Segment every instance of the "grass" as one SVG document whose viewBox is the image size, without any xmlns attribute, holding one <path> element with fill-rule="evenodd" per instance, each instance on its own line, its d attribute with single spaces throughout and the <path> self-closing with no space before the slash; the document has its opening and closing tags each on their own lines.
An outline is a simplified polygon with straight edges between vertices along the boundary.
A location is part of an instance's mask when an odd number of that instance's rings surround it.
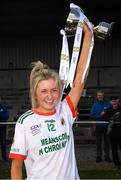
<svg viewBox="0 0 121 180">
<path fill-rule="evenodd" d="M 79 173 L 81 180 L 84 179 L 89 179 L 93 180 L 98 179 L 113 179 L 113 180 L 117 179 L 121 179 L 121 170 L 113 170 L 112 165 L 112 163 L 106 163 L 104 162 L 100 163 L 96 163 L 94 157 L 95 159 L 95 145 L 84 145 L 82 146 L 77 144 L 76 146 L 77 164 L 79 171 Z M 2 161 L 0 161 L 0 179 L 10 179 L 10 162 L 8 163 L 2 163 Z M 24 173 L 24 178 L 25 176 L 25 171 L 23 171 Z M 86 158 L 83 157 L 87 156 L 86 157 Z M 91 157 L 93 158 L 90 158 Z"/>
<path fill-rule="evenodd" d="M 79 172 L 81 180 L 82 179 L 94 179 L 92 180 L 97 179 L 114 179 L 112 180 L 117 179 L 121 179 L 121 170 L 107 170 L 109 171 L 105 170 L 99 170 L 93 169 L 95 170 L 80 170 Z"/>
<path fill-rule="evenodd" d="M 10 166 L 7 164 L 1 163 L 0 161 L 0 179 L 10 179 Z"/>
<path fill-rule="evenodd" d="M 121 179 L 121 170 L 111 170 L 107 169 L 103 168 L 105 169 L 100 169 L 84 170 L 79 170 L 79 174 L 81 179 L 94 179 L 92 180 L 97 179 L 114 179 L 112 180 L 117 179 Z M 10 166 L 8 167 L 7 165 L 6 168 L 4 167 L 1 168 L 1 165 L 0 168 L 0 179 L 10 179 Z"/>
</svg>

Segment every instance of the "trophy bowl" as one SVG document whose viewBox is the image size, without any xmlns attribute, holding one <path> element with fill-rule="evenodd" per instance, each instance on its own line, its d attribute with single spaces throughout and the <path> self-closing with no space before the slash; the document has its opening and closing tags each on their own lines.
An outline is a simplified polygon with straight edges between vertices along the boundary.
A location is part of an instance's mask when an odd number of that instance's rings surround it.
<svg viewBox="0 0 121 180">
<path fill-rule="evenodd" d="M 111 35 L 114 24 L 114 22 L 109 23 L 105 22 L 100 22 L 99 25 L 93 28 L 95 34 L 97 38 L 101 39 L 102 40 L 103 40 L 107 37 Z"/>
<path fill-rule="evenodd" d="M 79 21 L 80 16 L 80 12 L 84 13 L 83 12 L 83 11 L 80 7 L 76 6 L 72 3 L 70 8 L 71 8 L 70 12 L 67 18 L 66 23 L 64 30 L 66 31 L 67 35 L 74 36 L 77 28 L 77 25 Z"/>
<path fill-rule="evenodd" d="M 84 11 L 78 6 L 72 3 L 70 5 L 70 11 L 68 16 L 66 20 L 66 24 L 64 29 L 66 32 L 67 36 L 74 36 L 76 32 L 77 26 L 80 18 L 80 14 L 83 13 L 84 15 Z M 94 33 L 97 38 L 103 40 L 107 37 L 111 35 L 114 24 L 114 22 L 108 23 L 103 21 L 98 24 L 100 25 L 97 25 L 97 26 L 93 28 Z"/>
</svg>

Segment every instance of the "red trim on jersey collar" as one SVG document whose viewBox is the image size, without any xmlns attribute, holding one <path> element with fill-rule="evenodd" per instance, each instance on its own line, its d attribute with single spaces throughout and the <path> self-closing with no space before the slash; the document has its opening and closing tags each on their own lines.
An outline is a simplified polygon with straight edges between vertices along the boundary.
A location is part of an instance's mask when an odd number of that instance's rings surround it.
<svg viewBox="0 0 121 180">
<path fill-rule="evenodd" d="M 55 111 L 47 112 L 47 113 L 39 111 L 35 109 L 32 109 L 33 112 L 37 114 L 45 116 L 54 115 L 56 113 L 56 109 Z"/>
<path fill-rule="evenodd" d="M 78 108 L 74 109 L 73 103 L 72 102 L 69 96 L 66 96 L 66 100 L 72 112 L 74 118 L 75 117 L 77 116 Z"/>
<path fill-rule="evenodd" d="M 18 154 L 10 153 L 9 156 L 9 158 L 16 159 L 25 160 L 27 158 L 25 157 L 27 156 Z"/>
</svg>

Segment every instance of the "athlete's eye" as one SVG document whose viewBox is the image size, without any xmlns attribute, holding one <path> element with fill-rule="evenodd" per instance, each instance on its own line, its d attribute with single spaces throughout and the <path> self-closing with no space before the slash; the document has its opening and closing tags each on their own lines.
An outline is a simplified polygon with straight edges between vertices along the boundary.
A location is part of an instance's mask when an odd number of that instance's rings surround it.
<svg viewBox="0 0 121 180">
<path fill-rule="evenodd" d="M 54 90 L 53 88 L 53 92 L 58 92 L 58 89 L 56 87 Z"/>
<path fill-rule="evenodd" d="M 47 91 L 48 90 L 45 89 L 41 90 L 41 93 L 46 93 Z"/>
</svg>

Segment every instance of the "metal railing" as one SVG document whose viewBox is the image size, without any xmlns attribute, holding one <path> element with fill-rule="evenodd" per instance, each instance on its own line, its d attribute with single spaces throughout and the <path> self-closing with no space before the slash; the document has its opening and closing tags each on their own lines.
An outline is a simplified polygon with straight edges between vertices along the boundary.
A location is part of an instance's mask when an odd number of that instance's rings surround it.
<svg viewBox="0 0 121 180">
<path fill-rule="evenodd" d="M 74 124 L 101 124 L 102 123 L 109 124 L 109 122 L 103 121 L 88 121 L 84 120 L 86 121 L 74 121 Z M 7 125 L 16 124 L 16 122 L 12 122 L 8 121 L 10 122 L 0 122 L 0 124 L 6 124 Z"/>
</svg>

